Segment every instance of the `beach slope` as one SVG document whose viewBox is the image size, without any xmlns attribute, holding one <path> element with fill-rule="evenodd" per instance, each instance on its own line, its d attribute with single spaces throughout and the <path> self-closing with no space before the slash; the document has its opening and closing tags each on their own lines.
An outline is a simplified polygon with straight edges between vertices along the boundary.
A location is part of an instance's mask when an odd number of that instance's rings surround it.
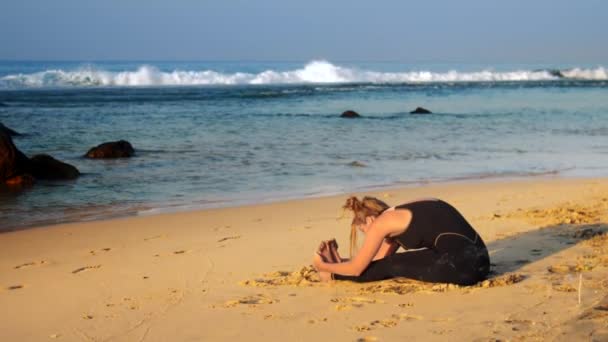
<svg viewBox="0 0 608 342">
<path fill-rule="evenodd" d="M 423 197 L 439 197 L 455 205 L 474 226 L 488 245 L 492 264 L 491 279 L 471 287 L 427 284 L 400 279 L 364 284 L 343 282 L 319 283 L 310 263 L 319 241 L 335 237 L 346 255 L 350 218 L 339 218 L 346 195 L 239 207 L 123 218 L 103 221 L 56 225 L 0 234 L 0 341 L 170 341 L 289 340 L 386 341 L 408 338 L 419 340 L 578 340 L 608 340 L 608 179 L 531 178 L 520 180 L 436 184 L 369 192 L 393 205 Z"/>
</svg>

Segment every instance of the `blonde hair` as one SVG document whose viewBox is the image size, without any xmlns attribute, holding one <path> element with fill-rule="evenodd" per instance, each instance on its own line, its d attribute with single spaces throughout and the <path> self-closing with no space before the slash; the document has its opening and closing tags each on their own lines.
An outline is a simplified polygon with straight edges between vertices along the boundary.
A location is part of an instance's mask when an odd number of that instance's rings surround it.
<svg viewBox="0 0 608 342">
<path fill-rule="evenodd" d="M 349 210 L 353 211 L 353 218 L 351 223 L 350 242 L 350 257 L 353 258 L 353 251 L 356 250 L 357 244 L 357 226 L 366 223 L 366 216 L 377 217 L 384 211 L 390 207 L 384 202 L 374 197 L 365 196 L 361 201 L 355 196 L 351 196 L 346 201 L 342 208 L 345 210 Z"/>
</svg>

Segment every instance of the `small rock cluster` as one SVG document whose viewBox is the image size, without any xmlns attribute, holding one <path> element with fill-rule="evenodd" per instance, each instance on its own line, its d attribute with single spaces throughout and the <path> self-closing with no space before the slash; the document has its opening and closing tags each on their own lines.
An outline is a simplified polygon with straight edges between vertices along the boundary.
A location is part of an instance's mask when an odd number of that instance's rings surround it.
<svg viewBox="0 0 608 342">
<path fill-rule="evenodd" d="M 0 188 L 19 189 L 33 185 L 38 180 L 72 180 L 80 177 L 80 172 L 75 166 L 62 162 L 47 154 L 40 154 L 29 157 L 19 150 L 13 142 L 13 137 L 24 136 L 0 123 Z M 122 158 L 134 156 L 134 149 L 128 141 L 120 140 L 120 141 L 104 143 L 89 150 L 84 156 L 87 158 Z"/>
</svg>

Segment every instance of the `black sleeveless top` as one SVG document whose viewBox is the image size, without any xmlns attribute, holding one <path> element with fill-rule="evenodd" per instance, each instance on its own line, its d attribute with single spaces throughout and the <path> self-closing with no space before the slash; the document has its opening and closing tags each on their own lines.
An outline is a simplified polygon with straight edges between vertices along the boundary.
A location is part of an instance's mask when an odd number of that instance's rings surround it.
<svg viewBox="0 0 608 342">
<path fill-rule="evenodd" d="M 422 200 L 401 205 L 395 207 L 395 210 L 404 209 L 408 209 L 412 215 L 411 221 L 407 229 L 403 233 L 387 239 L 397 242 L 405 249 L 434 248 L 437 240 L 442 234 L 459 235 L 476 245 L 485 247 L 481 238 L 473 228 L 457 210 L 449 204 L 441 200 L 435 199 Z"/>
</svg>

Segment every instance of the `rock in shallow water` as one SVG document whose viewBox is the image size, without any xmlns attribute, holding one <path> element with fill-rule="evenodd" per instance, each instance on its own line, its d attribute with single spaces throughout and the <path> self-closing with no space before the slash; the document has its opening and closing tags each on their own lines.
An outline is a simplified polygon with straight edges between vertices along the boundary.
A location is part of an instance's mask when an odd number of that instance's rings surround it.
<svg viewBox="0 0 608 342">
<path fill-rule="evenodd" d="M 430 114 L 433 113 L 429 110 L 425 108 L 421 107 L 417 107 L 416 109 L 410 112 L 410 114 Z"/>
<path fill-rule="evenodd" d="M 107 142 L 90 149 L 86 154 L 85 157 L 90 158 L 126 158 L 134 156 L 134 150 L 132 146 L 129 142 L 124 140 L 112 142 Z"/>
<path fill-rule="evenodd" d="M 77 178 L 80 174 L 77 168 L 69 164 L 57 160 L 49 155 L 42 154 L 34 156 L 30 160 L 31 170 L 35 178 L 49 180 L 68 180 Z"/>
<path fill-rule="evenodd" d="M 356 118 L 361 117 L 357 112 L 350 110 L 346 110 L 348 111 L 343 112 L 340 117 L 345 118 Z"/>
<path fill-rule="evenodd" d="M 32 176 L 28 174 L 23 174 L 25 175 L 19 175 L 11 178 L 5 181 L 6 186 L 7 186 L 12 190 L 20 190 L 24 188 L 32 186 L 35 182 L 35 178 Z"/>
<path fill-rule="evenodd" d="M 6 132 L 0 130 L 0 182 L 4 182 L 16 176 L 29 173 L 29 159 L 19 150 L 15 146 L 10 135 Z"/>
<path fill-rule="evenodd" d="M 0 123 L 0 131 L 3 132 L 4 132 L 11 136 L 20 136 L 21 134 L 11 129 L 4 125 L 5 124 Z"/>
</svg>

